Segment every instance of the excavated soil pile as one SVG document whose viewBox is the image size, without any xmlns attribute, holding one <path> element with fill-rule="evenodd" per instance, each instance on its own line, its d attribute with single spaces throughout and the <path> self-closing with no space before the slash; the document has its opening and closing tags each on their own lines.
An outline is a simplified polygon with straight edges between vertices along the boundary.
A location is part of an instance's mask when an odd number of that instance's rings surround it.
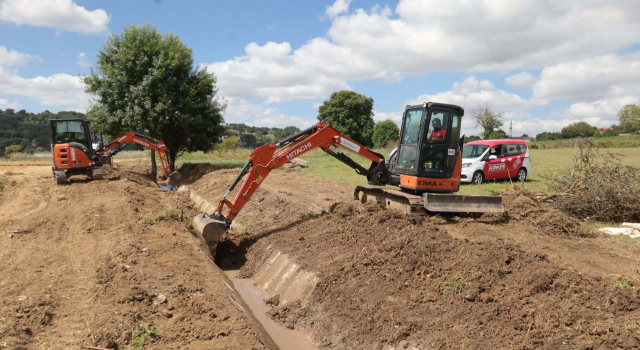
<svg viewBox="0 0 640 350">
<path fill-rule="evenodd" d="M 0 197 L 0 349 L 78 349 L 88 346 L 112 349 L 144 348 L 153 349 L 272 349 L 276 347 L 242 305 L 241 301 L 218 276 L 212 263 L 193 238 L 189 229 L 190 205 L 187 195 L 159 189 L 144 171 L 149 168 L 109 169 L 106 181 L 77 182 L 57 187 L 48 168 L 24 175 L 12 176 Z"/>
<path fill-rule="evenodd" d="M 180 168 L 181 176 L 181 184 L 189 184 L 193 183 L 202 178 L 206 174 L 216 170 L 215 165 L 208 163 L 190 163 Z"/>
<path fill-rule="evenodd" d="M 339 204 L 332 212 L 275 233 L 253 245 L 249 251 L 248 263 L 243 269 L 245 274 L 251 275 L 272 249 L 278 249 L 300 264 L 301 269 L 316 272 L 319 282 L 308 300 L 281 305 L 271 311 L 272 316 L 287 326 L 311 330 L 322 347 L 341 349 L 355 348 L 366 349 L 388 348 L 400 344 L 429 348 L 557 348 L 567 344 L 572 348 L 612 347 L 635 348 L 639 345 L 640 302 L 638 293 L 631 280 L 584 275 L 573 270 L 566 270 L 551 262 L 540 252 L 529 251 L 499 239 L 492 241 L 471 241 L 451 237 L 440 223 L 441 219 L 418 214 L 407 216 L 371 205 L 363 206 L 352 202 Z"/>
</svg>

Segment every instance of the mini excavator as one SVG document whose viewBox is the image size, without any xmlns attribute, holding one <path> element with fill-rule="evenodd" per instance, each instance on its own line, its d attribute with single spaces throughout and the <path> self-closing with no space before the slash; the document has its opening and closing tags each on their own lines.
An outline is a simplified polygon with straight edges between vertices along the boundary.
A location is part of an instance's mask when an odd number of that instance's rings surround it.
<svg viewBox="0 0 640 350">
<path fill-rule="evenodd" d="M 407 212 L 422 210 L 438 213 L 470 213 L 503 212 L 502 198 L 498 196 L 474 196 L 452 194 L 460 189 L 461 157 L 464 136 L 460 137 L 463 108 L 455 105 L 428 102 L 421 105 L 406 106 L 403 117 L 398 146 L 390 155 L 387 163 L 383 156 L 361 145 L 349 137 L 332 128 L 325 122 L 321 122 L 292 136 L 286 138 L 274 145 L 264 145 L 255 149 L 220 201 L 215 212 L 198 214 L 193 221 L 193 226 L 202 236 L 214 255 L 218 240 L 230 226 L 232 222 L 272 170 L 282 167 L 289 161 L 318 147 L 367 178 L 369 186 L 356 186 L 353 198 L 365 202 L 374 202 L 386 208 L 394 208 Z M 334 149 L 341 148 L 370 160 L 371 164 L 368 169 Z M 232 201 L 226 198 L 244 177 L 243 183 Z M 384 186 L 396 186 L 400 189 L 383 188 Z"/>
<path fill-rule="evenodd" d="M 165 157 L 166 147 L 163 142 L 135 132 L 129 132 L 117 138 L 105 147 L 100 147 L 94 151 L 88 121 L 81 119 L 50 119 L 52 138 L 53 174 L 58 185 L 66 184 L 69 177 L 76 175 L 84 175 L 97 180 L 102 179 L 104 175 L 101 167 L 105 164 L 111 164 L 114 156 L 130 143 L 135 143 L 153 150 L 157 151 L 164 171 L 170 182 L 180 180 L 180 172 L 171 172 Z"/>
</svg>

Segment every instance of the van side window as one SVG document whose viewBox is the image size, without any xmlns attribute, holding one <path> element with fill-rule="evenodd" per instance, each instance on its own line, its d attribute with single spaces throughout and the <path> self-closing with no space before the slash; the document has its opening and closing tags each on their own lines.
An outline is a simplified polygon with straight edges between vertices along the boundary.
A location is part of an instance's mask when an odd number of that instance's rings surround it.
<svg viewBox="0 0 640 350">
<path fill-rule="evenodd" d="M 497 158 L 501 158 L 502 148 L 503 145 L 495 145 L 497 146 L 492 147 L 488 153 L 485 156 L 484 160 L 488 160 L 490 156 L 494 156 L 494 154 Z"/>
<path fill-rule="evenodd" d="M 503 156 L 516 156 L 525 153 L 525 146 L 521 144 L 508 144 L 504 145 L 503 154 Z"/>
</svg>

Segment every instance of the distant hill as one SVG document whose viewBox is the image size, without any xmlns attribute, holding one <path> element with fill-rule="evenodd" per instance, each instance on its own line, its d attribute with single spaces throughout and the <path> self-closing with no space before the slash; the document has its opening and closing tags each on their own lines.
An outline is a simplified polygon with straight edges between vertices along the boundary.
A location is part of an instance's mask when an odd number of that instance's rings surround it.
<svg viewBox="0 0 640 350">
<path fill-rule="evenodd" d="M 224 135 L 227 137 L 238 137 L 240 142 L 240 147 L 253 148 L 266 144 L 271 144 L 276 143 L 280 140 L 300 132 L 300 129 L 294 126 L 288 126 L 283 128 L 271 127 L 273 128 L 265 127 L 261 127 L 249 126 L 245 124 L 230 123 L 226 125 L 226 130 Z"/>
<path fill-rule="evenodd" d="M 34 153 L 39 146 L 48 151 L 51 139 L 49 120 L 52 119 L 77 118 L 85 119 L 85 115 L 81 113 L 70 111 L 63 111 L 56 113 L 52 113 L 48 111 L 36 114 L 27 112 L 22 110 L 16 112 L 12 109 L 7 109 L 3 111 L 0 109 L 0 156 L 4 156 L 5 148 L 12 145 L 18 145 L 22 146 L 22 152 L 29 153 Z"/>
</svg>

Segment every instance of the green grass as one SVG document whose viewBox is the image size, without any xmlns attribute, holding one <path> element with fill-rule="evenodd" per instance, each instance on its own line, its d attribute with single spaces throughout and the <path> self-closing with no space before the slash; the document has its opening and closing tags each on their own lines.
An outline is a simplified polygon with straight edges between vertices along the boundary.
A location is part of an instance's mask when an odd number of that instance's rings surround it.
<svg viewBox="0 0 640 350">
<path fill-rule="evenodd" d="M 222 152 L 215 152 L 205 153 L 200 151 L 198 152 L 187 153 L 179 156 L 176 162 L 176 169 L 190 164 L 197 163 L 210 163 L 222 168 L 227 168 L 240 167 L 244 165 L 248 159 L 252 151 L 253 150 L 241 149 L 235 149 Z"/>
<path fill-rule="evenodd" d="M 530 149 L 531 170 L 532 172 L 524 183 L 516 183 L 523 188 L 535 193 L 543 193 L 548 191 L 547 182 L 548 177 L 572 171 L 575 149 L 573 147 L 569 148 Z M 351 185 L 367 185 L 366 178 L 358 174 L 352 169 L 319 149 L 316 149 L 299 157 L 309 162 L 309 167 L 302 170 L 304 175 L 314 178 L 322 178 Z M 185 164 L 203 162 L 212 163 L 226 168 L 231 167 L 240 167 L 246 162 L 250 154 L 250 150 L 239 149 L 220 153 L 212 153 L 194 152 L 180 157 L 178 161 Z M 481 185 L 462 184 L 459 193 L 473 195 L 489 195 L 497 191 L 511 190 L 511 184 L 509 180 L 490 181 Z M 599 150 L 603 153 L 613 153 L 621 155 L 622 164 L 633 165 L 640 165 L 640 148 L 608 148 Z M 366 168 L 370 166 L 370 161 L 347 152 L 343 152 Z M 387 157 L 391 149 L 378 149 L 377 152 Z"/>
<path fill-rule="evenodd" d="M 138 347 L 142 347 L 148 344 L 148 340 L 155 337 L 157 333 L 157 327 L 152 327 L 146 328 L 137 324 L 135 327 L 133 336 L 131 342 L 131 346 L 138 348 Z"/>
<path fill-rule="evenodd" d="M 531 168 L 532 172 L 524 183 L 517 183 L 523 188 L 536 193 L 547 192 L 547 177 L 570 172 L 573 166 L 574 154 L 574 148 L 559 149 L 530 149 Z M 320 150 L 313 150 L 300 158 L 309 161 L 309 168 L 303 169 L 303 174 L 312 177 L 323 178 L 352 185 L 366 185 L 366 178 L 355 173 L 355 171 Z M 481 185 L 462 184 L 459 193 L 473 195 L 489 195 L 495 192 L 511 189 L 511 184 L 509 180 L 490 181 Z M 608 152 L 622 155 L 621 160 L 625 165 L 640 165 L 640 148 L 609 148 L 600 152 Z M 359 159 L 355 159 L 362 165 L 368 168 L 370 161 Z M 377 150 L 386 157 L 390 150 Z"/>
<path fill-rule="evenodd" d="M 600 148 L 627 148 L 640 147 L 640 135 L 628 135 L 624 136 L 600 137 L 592 138 L 596 146 Z M 530 143 L 530 148 L 535 149 L 571 148 L 575 147 L 576 139 L 566 139 L 562 140 L 536 141 Z"/>
</svg>

